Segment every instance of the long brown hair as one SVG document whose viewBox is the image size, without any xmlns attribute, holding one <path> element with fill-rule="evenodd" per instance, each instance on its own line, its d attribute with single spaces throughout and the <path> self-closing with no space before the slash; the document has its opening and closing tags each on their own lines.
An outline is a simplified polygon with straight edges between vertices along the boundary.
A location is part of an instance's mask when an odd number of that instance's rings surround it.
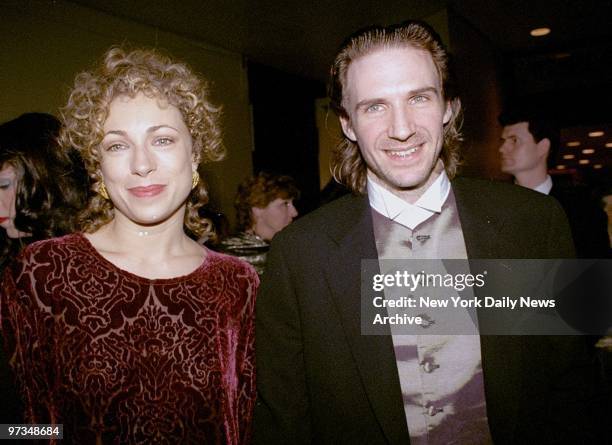
<svg viewBox="0 0 612 445">
<path fill-rule="evenodd" d="M 3 265 L 20 251 L 28 243 L 70 233 L 76 229 L 76 215 L 84 207 L 87 179 L 80 161 L 75 152 L 67 153 L 60 150 L 56 140 L 60 129 L 60 121 L 52 115 L 41 113 L 27 113 L 0 125 L 0 168 L 11 166 L 17 174 L 15 188 L 15 227 L 18 231 L 31 234 L 23 238 L 10 239 L 4 230 L 0 230 L 0 265 Z"/>
</svg>

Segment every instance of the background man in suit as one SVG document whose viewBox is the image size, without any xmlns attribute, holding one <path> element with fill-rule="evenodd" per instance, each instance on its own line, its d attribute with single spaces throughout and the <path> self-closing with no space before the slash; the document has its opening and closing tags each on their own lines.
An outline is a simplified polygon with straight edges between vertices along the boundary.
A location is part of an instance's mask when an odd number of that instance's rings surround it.
<svg viewBox="0 0 612 445">
<path fill-rule="evenodd" d="M 553 179 L 548 173 L 549 168 L 557 150 L 559 141 L 559 131 L 554 122 L 536 113 L 515 106 L 505 110 L 498 119 L 503 126 L 501 138 L 503 142 L 499 148 L 501 156 L 501 170 L 513 175 L 516 184 L 556 198 L 567 214 L 578 258 L 610 258 L 610 241 L 608 233 L 608 220 L 607 215 L 587 187 L 576 185 L 557 177 Z M 601 339 L 596 336 L 589 339 L 598 346 L 597 352 L 602 364 L 602 374 L 604 383 L 599 390 L 602 400 L 595 416 L 601 419 L 597 424 L 608 425 L 608 429 L 612 430 L 607 419 L 612 409 L 612 402 L 609 398 L 612 386 L 612 349 L 606 347 L 609 337 Z"/>
<path fill-rule="evenodd" d="M 548 173 L 549 160 L 554 157 L 558 143 L 558 129 L 553 122 L 541 116 L 517 108 L 513 108 L 504 112 L 499 119 L 503 127 L 501 138 L 503 142 L 499 148 L 501 155 L 501 170 L 514 176 L 516 184 L 551 196 L 558 200 L 568 216 L 578 258 L 609 258 L 610 244 L 607 230 L 608 224 L 607 215 L 585 187 L 573 185 L 558 178 L 553 179 Z"/>
<path fill-rule="evenodd" d="M 455 335 L 426 336 L 394 335 L 362 335 L 360 312 L 361 259 L 396 258 L 555 258 L 573 255 L 568 225 L 558 204 L 543 195 L 509 185 L 457 178 L 460 102 L 454 92 L 448 71 L 448 57 L 436 33 L 423 22 L 408 22 L 397 26 L 368 28 L 348 38 L 333 63 L 330 90 L 332 105 L 338 113 L 345 138 L 338 147 L 333 167 L 336 179 L 354 192 L 297 221 L 275 237 L 258 302 L 256 339 L 259 395 L 255 417 L 255 444 L 314 444 L 499 443 L 538 443 L 589 440 L 587 409 L 589 361 L 581 342 L 551 337 Z"/>
</svg>

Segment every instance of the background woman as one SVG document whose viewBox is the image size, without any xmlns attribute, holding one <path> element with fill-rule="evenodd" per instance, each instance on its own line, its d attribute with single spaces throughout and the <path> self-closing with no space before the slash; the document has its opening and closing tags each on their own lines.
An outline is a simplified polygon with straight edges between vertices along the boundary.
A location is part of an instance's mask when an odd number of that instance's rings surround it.
<svg viewBox="0 0 612 445">
<path fill-rule="evenodd" d="M 258 278 L 248 263 L 204 249 L 189 237 L 202 237 L 209 225 L 197 217 L 198 208 L 206 202 L 206 191 L 198 174 L 199 162 L 219 159 L 222 155 L 217 109 L 209 103 L 207 86 L 187 67 L 151 51 L 127 51 L 111 48 L 98 68 L 78 75 L 63 116 L 65 125 L 60 138 L 64 147 L 75 147 L 82 156 L 96 192 L 80 217 L 85 231 L 29 246 L 7 275 L 3 287 L 3 327 L 12 339 L 17 358 L 14 368 L 22 383 L 27 421 L 35 423 L 64 423 L 64 438 L 75 443 L 184 443 L 241 444 L 249 442 L 251 415 L 255 397 L 253 358 L 253 307 Z"/>
<path fill-rule="evenodd" d="M 7 266 L 28 243 L 68 233 L 74 230 L 75 217 L 84 204 L 85 185 L 86 177 L 82 177 L 82 169 L 59 151 L 56 139 L 59 133 L 60 123 L 54 116 L 42 113 L 27 113 L 0 125 L 0 228 L 0 272 Z M 22 410 L 8 366 L 8 358 L 4 353 L 4 347 L 0 344 L 0 423 L 22 423 Z"/>
<path fill-rule="evenodd" d="M 257 175 L 249 178 L 242 182 L 239 186 L 235 201 L 235 205 L 237 217 L 237 235 L 222 240 L 219 249 L 226 253 L 234 255 L 247 261 L 254 266 L 260 276 L 265 270 L 266 256 L 270 246 L 270 241 L 274 235 L 291 223 L 298 214 L 293 201 L 299 199 L 300 193 L 292 177 L 281 175 L 276 175 L 262 172 Z"/>
<path fill-rule="evenodd" d="M 0 227 L 5 230 L 0 230 L 0 264 L 4 264 L 15 256 L 27 243 L 73 232 L 75 225 L 75 218 L 79 210 L 83 207 L 86 189 L 86 178 L 76 158 L 71 159 L 58 149 L 57 140 L 61 124 L 54 116 L 42 113 L 26 113 L 17 118 L 0 125 Z"/>
</svg>

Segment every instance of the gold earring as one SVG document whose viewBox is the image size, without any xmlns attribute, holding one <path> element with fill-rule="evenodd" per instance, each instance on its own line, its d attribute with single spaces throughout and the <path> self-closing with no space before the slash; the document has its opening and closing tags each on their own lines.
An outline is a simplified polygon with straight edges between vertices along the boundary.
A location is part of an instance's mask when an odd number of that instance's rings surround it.
<svg viewBox="0 0 612 445">
<path fill-rule="evenodd" d="M 107 190 L 103 181 L 101 181 L 99 186 L 98 188 L 98 192 L 100 196 L 106 200 L 109 200 L 109 196 Z"/>
<path fill-rule="evenodd" d="M 196 188 L 199 183 L 200 179 L 200 177 L 198 172 L 197 170 L 193 172 L 192 177 L 192 190 Z"/>
</svg>

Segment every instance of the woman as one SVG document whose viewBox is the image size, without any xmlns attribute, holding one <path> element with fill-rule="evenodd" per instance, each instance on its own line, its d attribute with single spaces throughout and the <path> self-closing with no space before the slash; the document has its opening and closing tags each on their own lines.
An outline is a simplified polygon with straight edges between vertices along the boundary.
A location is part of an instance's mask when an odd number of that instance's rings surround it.
<svg viewBox="0 0 612 445">
<path fill-rule="evenodd" d="M 260 276 L 264 271 L 269 244 L 274 235 L 291 223 L 298 213 L 292 201 L 299 199 L 299 191 L 293 179 L 288 176 L 274 175 L 262 172 L 242 182 L 239 186 L 235 201 L 235 206 L 237 214 L 237 235 L 222 240 L 219 249 L 224 252 L 236 256 L 247 261 L 254 266 Z"/>
<path fill-rule="evenodd" d="M 0 227 L 5 230 L 0 231 L 0 268 L 13 258 L 28 243 L 61 235 L 74 231 L 76 215 L 83 205 L 85 180 L 78 174 L 83 172 L 77 160 L 72 160 L 59 151 L 57 140 L 61 124 L 54 116 L 43 113 L 26 113 L 17 118 L 0 125 Z"/>
<path fill-rule="evenodd" d="M 28 243 L 35 241 L 65 234 L 74 230 L 75 216 L 82 206 L 84 200 L 82 184 L 77 181 L 78 164 L 74 164 L 59 152 L 56 139 L 59 133 L 60 123 L 54 116 L 42 113 L 27 113 L 0 125 L 0 229 L 0 271 L 4 269 Z M 4 347 L 0 344 L 0 393 L 2 400 L 0 407 L 0 423 L 21 423 L 23 410 L 13 383 L 13 377 L 8 365 L 9 358 L 4 354 Z"/>
<path fill-rule="evenodd" d="M 184 64 L 176 63 L 152 51 L 126 51 L 116 48 L 109 50 L 97 70 L 80 74 L 63 112 L 64 126 L 60 139 L 64 147 L 75 147 L 82 156 L 96 192 L 81 216 L 84 232 L 30 245 L 5 279 L 3 290 L 3 318 L 17 356 L 14 368 L 22 382 L 27 420 L 34 423 L 63 423 L 65 440 L 75 443 L 178 443 L 247 444 L 255 395 L 253 352 L 253 310 L 258 277 L 247 263 L 204 249 L 189 237 L 202 237 L 209 228 L 196 214 L 206 200 L 206 191 L 198 174 L 199 163 L 222 157 L 217 109 L 209 103 L 206 85 Z"/>
</svg>

